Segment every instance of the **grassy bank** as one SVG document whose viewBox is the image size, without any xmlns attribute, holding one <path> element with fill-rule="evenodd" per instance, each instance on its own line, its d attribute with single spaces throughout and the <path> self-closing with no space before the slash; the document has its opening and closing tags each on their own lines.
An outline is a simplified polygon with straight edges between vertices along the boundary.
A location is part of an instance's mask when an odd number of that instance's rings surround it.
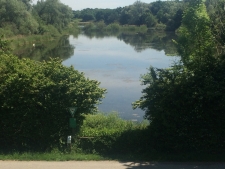
<svg viewBox="0 0 225 169">
<path fill-rule="evenodd" d="M 56 40 L 63 36 L 68 35 L 72 35 L 77 36 L 79 33 L 78 22 L 80 21 L 76 20 L 75 20 L 69 24 L 64 30 L 59 32 L 57 29 L 52 26 L 48 26 L 44 32 L 40 34 L 21 35 L 16 35 L 12 32 L 10 33 L 6 33 L 10 31 L 11 30 L 3 30 L 0 34 L 1 35 L 3 35 L 3 40 L 8 40 L 12 43 L 10 43 L 10 48 L 13 50 L 19 47 L 24 46 L 33 46 L 33 44 L 43 44 L 47 42 L 51 42 Z"/>
<path fill-rule="evenodd" d="M 140 32 L 144 33 L 148 31 L 148 29 L 146 25 L 137 26 L 135 25 L 119 25 L 118 23 L 114 23 L 107 25 L 102 21 L 95 23 L 91 22 L 87 23 L 81 23 L 79 24 L 83 26 L 83 30 L 86 31 L 99 31 L 116 32 L 122 31 L 131 32 Z"/>
<path fill-rule="evenodd" d="M 154 27 L 148 27 L 145 25 L 139 25 L 141 26 L 135 25 L 121 25 L 118 23 L 116 23 L 106 24 L 102 21 L 98 22 L 79 22 L 79 25 L 82 27 L 84 31 L 100 31 L 117 32 L 121 31 L 130 32 L 137 32 L 145 33 L 149 30 L 164 31 L 166 30 L 166 25 L 165 25 L 161 23 L 158 24 Z"/>
</svg>

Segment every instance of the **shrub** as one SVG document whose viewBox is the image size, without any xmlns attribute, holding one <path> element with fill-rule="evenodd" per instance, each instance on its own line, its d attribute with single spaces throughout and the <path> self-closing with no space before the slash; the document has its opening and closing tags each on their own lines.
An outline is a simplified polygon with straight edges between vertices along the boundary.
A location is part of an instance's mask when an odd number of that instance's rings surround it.
<svg viewBox="0 0 225 169">
<path fill-rule="evenodd" d="M 104 22 L 105 21 L 101 21 L 96 23 L 96 28 L 98 31 L 102 31 L 105 27 L 106 26 Z"/>
<path fill-rule="evenodd" d="M 139 138 L 143 136 L 143 132 L 147 127 L 148 123 L 134 123 L 134 122 L 121 119 L 116 113 L 113 113 L 105 115 L 101 113 L 91 115 L 86 115 L 84 122 L 78 135 L 77 136 L 77 147 L 81 148 L 84 151 L 88 152 L 107 153 L 121 153 L 119 152 L 127 153 L 133 150 L 140 143 Z M 141 147 L 137 148 L 141 150 Z"/>
<path fill-rule="evenodd" d="M 4 34 L 4 37 L 10 37 L 14 36 L 14 34 L 11 30 L 2 28 L 0 28 L 0 31 L 3 36 Z"/>
<path fill-rule="evenodd" d="M 15 56 L 4 53 L 0 55 L 1 59 L 0 68 L 0 120 L 0 148 L 35 150 L 46 150 L 58 145 L 61 139 L 66 138 L 70 130 L 68 124 L 70 116 L 67 107 L 74 106 L 78 107 L 75 117 L 76 117 L 78 126 L 82 123 L 83 115 L 81 114 L 93 112 L 96 108 L 96 104 L 102 99 L 105 89 L 98 88 L 99 82 L 85 78 L 83 73 L 79 72 L 72 67 L 66 67 L 62 65 L 62 61 L 55 59 L 51 59 L 50 61 L 38 62 L 28 59 L 19 59 Z"/>
<path fill-rule="evenodd" d="M 141 32 L 146 32 L 148 29 L 146 25 L 141 25 L 139 28 Z"/>
<path fill-rule="evenodd" d="M 155 28 L 157 30 L 165 30 L 166 29 L 166 25 L 162 23 L 160 23 L 156 25 Z"/>
<path fill-rule="evenodd" d="M 119 31 L 120 29 L 120 25 L 117 23 L 111 23 L 113 24 L 109 24 L 107 27 L 107 31 L 108 30 L 115 32 Z"/>
<path fill-rule="evenodd" d="M 83 29 L 85 31 L 89 31 L 94 30 L 95 26 L 91 21 L 90 23 L 86 24 Z"/>
</svg>

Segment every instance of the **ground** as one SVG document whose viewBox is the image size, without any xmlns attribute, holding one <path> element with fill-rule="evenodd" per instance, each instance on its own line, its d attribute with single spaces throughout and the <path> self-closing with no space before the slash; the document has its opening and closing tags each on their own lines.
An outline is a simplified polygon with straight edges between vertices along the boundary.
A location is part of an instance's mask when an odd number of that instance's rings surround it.
<svg viewBox="0 0 225 169">
<path fill-rule="evenodd" d="M 30 162 L 24 161 L 0 161 L 0 168 L 3 169 L 224 169 L 225 167 L 225 163 L 183 163 L 161 162 L 139 162 L 141 163 L 133 162 L 129 162 L 107 161 L 76 161 L 60 162 L 56 162 L 34 161 L 28 161 Z"/>
</svg>

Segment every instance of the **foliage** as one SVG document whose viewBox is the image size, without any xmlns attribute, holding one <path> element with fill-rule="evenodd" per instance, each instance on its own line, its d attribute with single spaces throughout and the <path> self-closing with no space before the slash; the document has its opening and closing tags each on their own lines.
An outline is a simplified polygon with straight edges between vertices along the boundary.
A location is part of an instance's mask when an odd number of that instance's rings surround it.
<svg viewBox="0 0 225 169">
<path fill-rule="evenodd" d="M 146 25 L 135 26 L 137 25 L 119 25 L 118 23 L 114 23 L 107 25 L 102 21 L 98 22 L 95 23 L 91 22 L 90 22 L 86 24 L 85 25 L 82 30 L 84 30 L 85 33 L 96 32 L 111 32 L 113 33 L 121 31 L 122 32 L 126 32 L 124 31 L 131 32 L 138 32 L 145 33 L 149 30 L 148 29 Z"/>
<path fill-rule="evenodd" d="M 145 116 L 150 122 L 150 134 L 153 140 L 152 145 L 156 150 L 164 152 L 175 152 L 179 153 L 186 152 L 196 152 L 219 153 L 225 151 L 224 127 L 225 128 L 224 122 L 225 118 L 224 114 L 225 108 L 224 103 L 225 99 L 224 95 L 225 75 L 225 65 L 224 55 L 218 55 L 215 49 L 217 45 L 210 26 L 210 20 L 207 14 L 205 6 L 203 1 L 190 1 L 188 7 L 185 11 L 183 17 L 182 24 L 179 30 L 179 37 L 177 43 L 179 53 L 181 56 L 181 62 L 176 63 L 168 69 L 159 69 L 150 67 L 149 72 L 142 77 L 143 84 L 147 87 L 142 91 L 143 96 L 133 104 L 134 108 L 139 107 L 145 111 Z"/>
<path fill-rule="evenodd" d="M 137 124 L 132 124 L 130 127 L 134 129 L 130 130 L 123 130 L 125 125 L 120 126 L 119 124 L 131 124 L 128 121 L 122 120 L 114 114 L 107 115 L 99 114 L 94 115 L 86 115 L 86 119 L 84 124 L 80 127 L 85 131 L 91 129 L 93 133 L 95 131 L 102 130 L 101 127 L 106 129 L 109 131 L 111 131 L 113 124 L 115 124 L 118 131 L 121 129 L 121 135 L 117 137 L 115 143 L 110 142 L 112 137 L 110 132 L 104 132 L 104 137 L 105 141 L 104 143 L 97 139 L 96 138 L 97 142 L 91 141 L 95 138 L 79 138 L 80 134 L 77 136 L 80 141 L 76 141 L 74 145 L 74 142 L 70 151 L 61 151 L 57 149 L 54 149 L 49 152 L 13 152 L 9 153 L 1 151 L 0 154 L 0 160 L 13 160 L 40 161 L 59 161 L 80 160 L 78 161 L 87 160 L 109 160 L 132 161 L 186 161 L 190 162 L 191 161 L 213 161 L 217 162 L 220 161 L 224 161 L 224 153 L 220 154 L 204 154 L 200 152 L 191 153 L 187 152 L 177 154 L 176 152 L 162 153 L 155 150 L 155 143 L 147 128 L 148 123 L 144 122 Z M 113 145 L 112 147 L 108 146 L 104 145 Z M 90 134 L 93 136 L 95 134 Z M 100 137 L 100 134 L 97 135 Z"/>
<path fill-rule="evenodd" d="M 216 41 L 216 50 L 219 56 L 220 55 L 224 54 L 225 34 L 224 27 L 225 21 L 224 23 L 225 19 L 224 17 L 225 15 L 224 5 L 225 1 L 223 0 L 219 0 L 215 1 L 211 0 L 206 0 L 207 10 L 208 13 L 211 21 L 211 30 Z"/>
<path fill-rule="evenodd" d="M 0 73 L 0 106 L 0 120 L 0 145 L 1 149 L 10 149 L 43 150 L 50 149 L 55 146 L 69 134 L 69 129 L 68 122 L 70 115 L 68 111 L 68 107 L 73 106 L 79 107 L 75 116 L 79 127 L 82 122 L 83 116 L 82 114 L 90 113 L 96 110 L 96 106 L 103 97 L 106 89 L 99 88 L 99 82 L 85 78 L 83 73 L 78 72 L 72 67 L 66 67 L 62 65 L 62 61 L 55 59 L 51 59 L 50 61 L 38 62 L 27 59 L 19 59 L 15 56 L 3 53 L 1 54 Z"/>
<path fill-rule="evenodd" d="M 166 25 L 162 23 L 158 23 L 155 27 L 155 30 L 162 31 L 166 30 Z"/>
<path fill-rule="evenodd" d="M 5 40 L 3 40 L 3 34 L 0 38 L 0 55 L 5 54 L 7 54 L 11 52 L 11 50 L 9 46 L 10 42 L 11 41 Z"/>
<path fill-rule="evenodd" d="M 148 74 L 143 79 L 144 83 L 148 85 L 143 91 L 143 97 L 133 105 L 143 109 L 146 113 L 146 117 L 150 122 L 151 136 L 158 141 L 156 142 L 154 147 L 162 151 L 206 151 L 223 151 L 225 141 L 223 138 L 224 131 L 221 129 L 224 128 L 223 122 L 225 118 L 223 114 L 224 109 L 223 100 L 225 99 L 223 94 L 224 90 L 224 76 L 220 72 L 224 72 L 224 63 L 211 62 L 211 64 L 203 65 L 193 72 L 194 71 L 186 71 L 180 66 L 173 67 L 171 70 L 164 70 L 151 68 Z"/>
<path fill-rule="evenodd" d="M 63 4 L 58 0 L 47 0 L 43 1 L 38 1 L 36 5 L 34 7 L 34 12 L 37 13 L 38 17 L 40 17 L 41 21 L 43 21 L 45 25 L 52 25 L 59 31 L 61 31 L 70 23 L 73 16 L 73 13 L 71 8 Z"/>
<path fill-rule="evenodd" d="M 118 32 L 121 28 L 119 24 L 117 23 L 111 23 L 113 24 L 109 24 L 106 28 L 106 30 L 110 30 L 114 32 Z"/>
<path fill-rule="evenodd" d="M 99 31 L 104 31 L 102 30 L 106 27 L 104 21 L 101 21 L 96 23 L 96 27 L 98 30 Z"/>
<path fill-rule="evenodd" d="M 146 24 L 148 28 L 149 27 L 153 27 L 156 26 L 157 22 L 157 20 L 155 16 L 150 13 L 144 13 L 140 18 L 140 24 Z"/>
<path fill-rule="evenodd" d="M 7 29 L 7 27 L 8 25 L 13 28 L 12 30 L 14 34 L 18 34 L 18 33 L 27 35 L 32 34 L 36 32 L 39 25 L 32 15 L 27 9 L 26 5 L 20 0 L 1 0 L 0 3 L 0 27 Z"/>
<path fill-rule="evenodd" d="M 161 23 L 166 26 L 166 30 L 173 31 L 174 31 L 180 26 L 181 22 L 181 16 L 183 9 L 183 2 L 175 1 L 158 1 L 147 4 L 137 0 L 131 5 L 124 7 L 119 7 L 115 9 L 89 9 L 91 8 L 84 9 L 80 11 L 73 11 L 74 17 L 77 18 L 81 18 L 83 22 L 90 21 L 98 22 L 103 21 L 107 25 L 115 23 L 115 22 L 120 24 L 121 25 L 136 25 L 138 26 L 143 25 L 147 25 L 148 29 L 156 26 Z"/>
<path fill-rule="evenodd" d="M 95 25 L 91 22 L 87 24 L 86 24 L 83 29 L 85 31 L 91 31 L 95 29 Z"/>
<path fill-rule="evenodd" d="M 143 137 L 148 124 L 149 123 L 141 123 L 136 124 L 130 121 L 122 120 L 117 114 L 113 113 L 106 115 L 99 113 L 92 115 L 85 115 L 85 119 L 80 131 L 77 136 L 77 143 L 76 141 L 77 148 L 81 148 L 82 151 L 94 153 L 121 153 L 121 152 L 125 153 L 129 153 L 133 151 L 133 153 L 137 153 L 140 149 L 139 148 L 135 150 L 135 146 L 140 145 L 144 151 L 143 145 L 142 147 L 138 138 Z"/>
<path fill-rule="evenodd" d="M 52 0 L 38 1 L 37 4 L 32 6 L 32 0 L 0 0 L 0 27 L 1 33 L 7 37 L 11 37 L 17 35 L 25 35 L 42 34 L 42 35 L 47 33 L 56 36 L 69 26 L 71 22 L 73 17 L 73 13 L 71 8 L 63 4 L 58 0 Z"/>
<path fill-rule="evenodd" d="M 215 45 L 214 42 L 213 38 L 214 38 L 212 33 L 210 29 L 210 20 L 206 10 L 206 7 L 203 2 L 199 4 L 196 5 L 196 1 L 192 2 L 194 3 L 190 3 L 189 7 L 184 13 L 182 24 L 178 31 L 179 35 L 178 46 L 178 52 L 180 53 L 182 60 L 186 67 L 187 66 L 194 64 L 200 65 L 203 61 L 204 63 L 204 59 L 208 59 L 208 57 L 211 57 L 215 51 L 213 50 Z"/>
</svg>

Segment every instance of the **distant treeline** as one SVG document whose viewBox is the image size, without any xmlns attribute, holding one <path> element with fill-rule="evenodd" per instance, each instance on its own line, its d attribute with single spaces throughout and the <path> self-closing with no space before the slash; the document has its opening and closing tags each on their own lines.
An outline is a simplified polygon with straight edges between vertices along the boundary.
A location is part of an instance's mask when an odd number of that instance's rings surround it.
<svg viewBox="0 0 225 169">
<path fill-rule="evenodd" d="M 189 0 L 185 0 L 181 1 L 177 0 L 165 1 L 158 1 L 150 3 L 144 3 L 138 0 L 131 5 L 124 7 L 119 7 L 115 9 L 102 9 L 96 8 L 94 9 L 88 8 L 78 11 L 73 11 L 74 17 L 82 19 L 83 22 L 91 21 L 98 22 L 103 21 L 106 23 L 104 24 L 118 23 L 122 25 L 135 25 L 139 26 L 141 25 L 145 25 L 149 28 L 163 29 L 167 31 L 174 31 L 180 27 L 182 18 L 183 12 L 188 6 Z M 210 0 L 206 0 L 206 4 L 208 11 L 211 16 L 215 13 L 215 9 L 213 7 L 214 2 Z"/>
<path fill-rule="evenodd" d="M 102 20 L 107 24 L 113 23 L 116 22 L 122 25 L 128 24 L 129 25 L 147 25 L 147 27 L 154 27 L 158 25 L 159 24 L 164 24 L 166 29 L 167 30 L 174 31 L 180 26 L 182 17 L 183 9 L 183 2 L 171 1 L 159 1 L 151 3 L 144 3 L 140 1 L 136 1 L 131 5 L 125 7 L 121 7 L 114 9 L 89 9 L 91 8 L 84 9 L 80 11 L 73 11 L 74 13 L 74 17 L 77 18 L 81 18 L 83 22 L 89 21 L 93 21 L 98 22 Z"/>
</svg>

